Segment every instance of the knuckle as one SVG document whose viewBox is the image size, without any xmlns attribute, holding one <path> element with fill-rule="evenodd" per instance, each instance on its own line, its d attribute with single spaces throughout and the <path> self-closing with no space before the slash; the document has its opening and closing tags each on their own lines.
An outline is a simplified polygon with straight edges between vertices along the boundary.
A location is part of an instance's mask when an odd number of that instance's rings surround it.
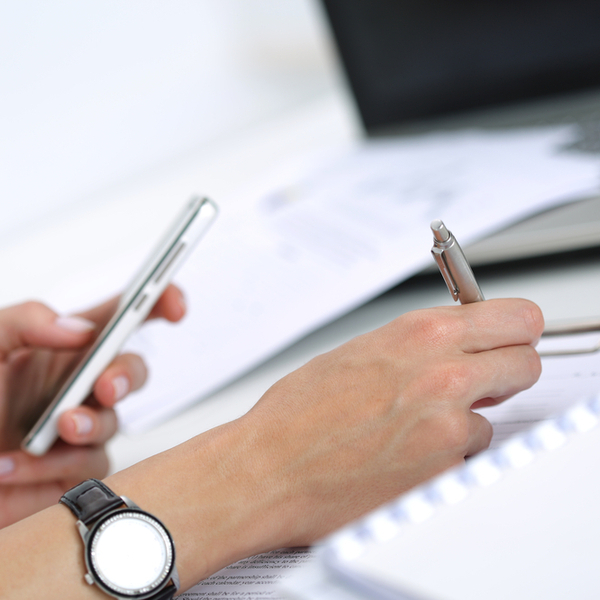
<svg viewBox="0 0 600 600">
<path fill-rule="evenodd" d="M 477 447 L 477 452 L 489 447 L 493 436 L 493 426 L 486 418 L 475 414 L 476 432 L 471 429 L 470 434 L 476 434 L 478 449 Z"/>
<path fill-rule="evenodd" d="M 490 443 L 491 443 L 494 432 L 492 425 L 487 419 L 483 418 L 482 425 L 485 447 L 485 448 L 489 447 Z"/>
<path fill-rule="evenodd" d="M 521 316 L 527 331 L 537 338 L 541 335 L 544 329 L 544 318 L 541 309 L 533 302 L 525 300 L 521 310 Z"/>
<path fill-rule="evenodd" d="M 465 395 L 468 391 L 472 383 L 472 374 L 469 366 L 458 361 L 453 361 L 437 367 L 435 371 L 431 375 L 431 387 L 435 390 L 446 400 L 452 400 Z"/>
<path fill-rule="evenodd" d="M 452 413 L 444 415 L 444 419 L 437 429 L 437 434 L 439 442 L 443 448 L 456 452 L 463 457 L 469 445 L 470 433 L 469 418 L 464 412 L 454 411 Z"/>
<path fill-rule="evenodd" d="M 417 310 L 404 314 L 397 324 L 410 334 L 414 335 L 417 339 L 426 340 L 428 344 L 434 343 L 446 339 L 455 332 L 456 328 L 455 320 L 450 318 L 447 313 L 442 313 L 437 310 Z"/>
<path fill-rule="evenodd" d="M 534 347 L 530 346 L 525 346 L 524 350 L 525 352 L 528 369 L 528 371 L 531 377 L 531 384 L 535 383 L 541 375 L 542 371 L 542 363 L 541 358 L 539 354 Z"/>
<path fill-rule="evenodd" d="M 29 319 L 33 319 L 42 315 L 45 315 L 50 309 L 44 304 L 38 301 L 32 300 L 24 302 L 20 305 L 23 312 L 25 316 Z"/>
</svg>

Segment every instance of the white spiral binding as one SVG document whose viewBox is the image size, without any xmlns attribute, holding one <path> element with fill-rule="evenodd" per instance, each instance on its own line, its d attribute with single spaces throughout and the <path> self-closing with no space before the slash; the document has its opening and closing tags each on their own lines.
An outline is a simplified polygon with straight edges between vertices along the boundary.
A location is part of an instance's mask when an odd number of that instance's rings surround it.
<svg viewBox="0 0 600 600">
<path fill-rule="evenodd" d="M 439 507 L 458 503 L 468 497 L 471 488 L 492 485 L 507 471 L 522 468 L 532 463 L 537 455 L 560 448 L 575 434 L 587 432 L 596 427 L 600 421 L 600 397 L 596 397 L 576 404 L 558 417 L 541 422 L 528 431 L 509 438 L 499 448 L 486 451 L 468 460 L 465 465 L 446 472 L 400 497 L 333 535 L 326 542 L 324 556 L 325 563 L 335 569 L 336 564 L 348 563 L 362 555 L 369 545 L 384 542 L 401 534 L 402 526 L 422 522 L 430 518 Z"/>
</svg>

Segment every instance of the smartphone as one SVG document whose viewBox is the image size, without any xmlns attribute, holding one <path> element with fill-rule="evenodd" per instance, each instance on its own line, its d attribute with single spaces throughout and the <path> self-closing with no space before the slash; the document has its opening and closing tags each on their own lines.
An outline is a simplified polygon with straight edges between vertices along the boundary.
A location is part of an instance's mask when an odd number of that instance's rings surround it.
<svg viewBox="0 0 600 600">
<path fill-rule="evenodd" d="M 143 322 L 179 267 L 187 257 L 215 219 L 218 211 L 217 206 L 207 198 L 193 198 L 185 207 L 154 252 L 135 276 L 121 298 L 116 312 L 75 367 L 36 423 L 23 440 L 22 447 L 28 453 L 39 456 L 47 452 L 58 438 L 57 421 L 62 413 L 81 404 L 90 393 L 96 380 L 115 357 L 130 334 Z"/>
</svg>

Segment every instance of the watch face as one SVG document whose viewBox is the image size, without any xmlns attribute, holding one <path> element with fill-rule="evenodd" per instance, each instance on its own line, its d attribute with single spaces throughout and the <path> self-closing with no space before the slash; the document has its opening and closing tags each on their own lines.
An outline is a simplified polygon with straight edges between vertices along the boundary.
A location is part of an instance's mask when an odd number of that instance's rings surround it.
<svg viewBox="0 0 600 600">
<path fill-rule="evenodd" d="M 91 540 L 88 546 L 88 561 L 90 569 L 108 590 L 127 596 L 141 595 L 150 592 L 161 585 L 170 575 L 174 559 L 173 544 L 169 534 L 159 521 L 144 512 L 122 510 L 98 523 L 91 534 Z"/>
</svg>

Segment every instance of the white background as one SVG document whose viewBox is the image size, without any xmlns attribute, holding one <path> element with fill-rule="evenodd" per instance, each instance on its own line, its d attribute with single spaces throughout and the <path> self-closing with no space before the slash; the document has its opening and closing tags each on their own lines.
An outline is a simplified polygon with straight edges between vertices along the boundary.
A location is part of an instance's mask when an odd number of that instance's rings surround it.
<svg viewBox="0 0 600 600">
<path fill-rule="evenodd" d="M 42 0 L 0 1 L 0 190 L 0 250 L 16 242 L 35 227 L 74 208 L 103 201 L 117 187 L 140 181 L 217 145 L 229 142 L 242 132 L 327 95 L 339 82 L 327 26 L 317 0 L 127 0 L 56 0 L 50 3 Z M 170 199 L 178 206 L 185 198 Z"/>
</svg>

